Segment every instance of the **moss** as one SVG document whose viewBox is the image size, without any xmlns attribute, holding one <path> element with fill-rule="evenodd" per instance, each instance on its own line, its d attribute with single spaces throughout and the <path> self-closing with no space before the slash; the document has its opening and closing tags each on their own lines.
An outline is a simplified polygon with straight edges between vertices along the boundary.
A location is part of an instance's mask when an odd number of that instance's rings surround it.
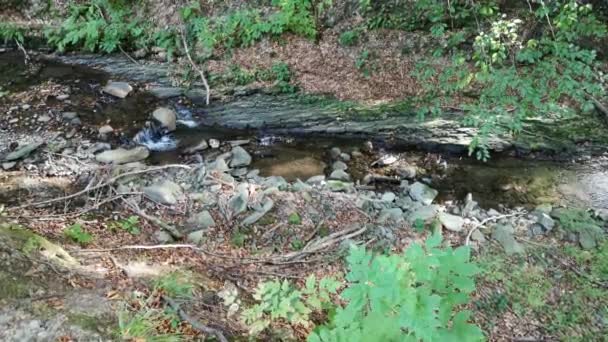
<svg viewBox="0 0 608 342">
<path fill-rule="evenodd" d="M 85 330 L 90 331 L 103 332 L 99 330 L 100 325 L 103 325 L 99 318 L 94 316 L 89 316 L 85 314 L 77 313 L 71 313 L 67 315 L 68 317 L 68 322 L 72 324 L 80 327 Z"/>
<path fill-rule="evenodd" d="M 23 298 L 28 296 L 30 291 L 31 285 L 28 280 L 20 276 L 12 274 L 2 271 L 0 271 L 0 300 L 9 299 L 16 299 Z"/>
</svg>

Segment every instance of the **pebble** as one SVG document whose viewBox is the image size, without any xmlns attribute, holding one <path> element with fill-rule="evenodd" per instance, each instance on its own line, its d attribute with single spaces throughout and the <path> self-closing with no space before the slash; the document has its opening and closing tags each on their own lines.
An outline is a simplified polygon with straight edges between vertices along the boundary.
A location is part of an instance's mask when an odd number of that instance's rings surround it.
<svg viewBox="0 0 608 342">
<path fill-rule="evenodd" d="M 57 96 L 56 95 L 56 99 L 60 101 L 64 101 L 68 99 L 69 99 L 70 95 L 66 94 L 61 94 Z"/>
<path fill-rule="evenodd" d="M 51 121 L 52 118 L 49 116 L 45 114 L 41 115 L 37 120 L 39 122 L 45 123 Z"/>
<path fill-rule="evenodd" d="M 208 144 L 210 148 L 215 149 L 219 148 L 220 146 L 220 141 L 216 139 L 209 139 Z"/>
</svg>

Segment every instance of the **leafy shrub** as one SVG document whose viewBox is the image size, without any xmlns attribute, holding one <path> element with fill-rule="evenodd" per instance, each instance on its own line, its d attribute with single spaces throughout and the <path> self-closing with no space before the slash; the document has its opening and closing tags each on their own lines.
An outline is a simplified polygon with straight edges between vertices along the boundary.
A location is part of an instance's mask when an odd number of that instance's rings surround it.
<svg viewBox="0 0 608 342">
<path fill-rule="evenodd" d="M 93 237 L 90 233 L 86 232 L 80 224 L 74 224 L 64 230 L 64 235 L 74 241 L 82 245 L 86 245 L 93 241 Z"/>
<path fill-rule="evenodd" d="M 16 41 L 20 43 L 24 43 L 25 30 L 13 24 L 0 22 L 0 41 L 3 41 L 4 45 L 12 41 Z"/>
<path fill-rule="evenodd" d="M 315 278 L 307 278 L 305 290 L 299 291 L 286 281 L 261 283 L 255 297 L 260 303 L 244 312 L 243 317 L 254 333 L 262 331 L 275 319 L 284 319 L 291 323 L 310 325 L 309 315 L 314 310 L 324 309 L 331 313 L 325 324 L 316 327 L 308 338 L 309 341 L 399 341 L 409 339 L 413 341 L 434 341 L 438 340 L 469 341 L 483 340 L 480 328 L 468 323 L 470 312 L 463 310 L 459 311 L 459 306 L 467 303 L 471 292 L 475 290 L 474 277 L 478 272 L 477 267 L 469 261 L 469 247 L 461 247 L 455 250 L 448 248 L 440 248 L 441 236 L 436 234 L 423 245 L 413 244 L 403 254 L 383 255 L 374 255 L 362 248 L 352 247 L 347 259 L 348 267 L 345 288 L 339 295 L 339 305 L 331 304 L 329 296 L 335 293 L 340 284 L 332 280 L 321 279 L 317 288 Z"/>
<path fill-rule="evenodd" d="M 357 44 L 359 39 L 359 32 L 356 30 L 351 30 L 343 32 L 340 36 L 339 41 L 340 45 L 345 46 L 352 46 Z"/>
<path fill-rule="evenodd" d="M 139 217 L 137 216 L 131 216 L 126 219 L 121 220 L 116 222 L 110 226 L 112 230 L 113 229 L 120 229 L 125 231 L 133 235 L 139 235 L 141 231 L 140 232 L 139 223 Z"/>
</svg>

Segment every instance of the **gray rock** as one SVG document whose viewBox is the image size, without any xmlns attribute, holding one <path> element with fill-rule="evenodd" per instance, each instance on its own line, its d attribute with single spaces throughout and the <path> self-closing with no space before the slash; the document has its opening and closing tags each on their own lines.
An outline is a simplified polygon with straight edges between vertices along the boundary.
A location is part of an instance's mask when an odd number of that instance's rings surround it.
<svg viewBox="0 0 608 342">
<path fill-rule="evenodd" d="M 216 206 L 217 202 L 218 202 L 217 195 L 210 191 L 204 191 L 200 193 L 196 193 L 191 195 L 191 199 L 202 204 L 205 207 L 212 207 Z"/>
<path fill-rule="evenodd" d="M 299 179 L 297 179 L 292 185 L 292 189 L 297 192 L 307 191 L 312 189 L 312 186 L 308 184 L 303 182 Z"/>
<path fill-rule="evenodd" d="M 418 220 L 423 220 L 421 221 L 427 222 L 435 218 L 439 211 L 439 207 L 436 205 L 429 205 L 423 206 L 418 208 L 414 210 L 409 214 L 407 219 L 410 224 L 412 224 Z"/>
<path fill-rule="evenodd" d="M 173 87 L 154 87 L 156 88 L 151 88 L 149 91 L 156 97 L 160 99 L 167 99 L 180 96 L 183 94 L 183 90 L 181 88 Z"/>
<path fill-rule="evenodd" d="M 240 168 L 233 169 L 230 173 L 233 177 L 243 178 L 242 177 L 247 175 L 248 171 L 248 169 L 244 167 Z"/>
<path fill-rule="evenodd" d="M 389 154 L 385 154 L 379 159 L 375 161 L 370 165 L 373 166 L 377 166 L 382 167 L 390 165 L 394 163 L 398 160 L 397 156 Z"/>
<path fill-rule="evenodd" d="M 430 205 L 438 194 L 437 190 L 431 188 L 425 184 L 418 182 L 416 182 L 409 187 L 409 194 L 414 201 L 419 201 L 425 205 Z"/>
<path fill-rule="evenodd" d="M 13 168 L 17 163 L 15 162 L 5 162 L 1 165 L 3 170 L 9 170 Z"/>
<path fill-rule="evenodd" d="M 242 224 L 245 225 L 249 225 L 253 224 L 263 217 L 265 215 L 273 208 L 274 204 L 274 203 L 271 199 L 267 198 L 266 198 L 263 203 L 260 210 L 255 212 L 243 220 Z"/>
<path fill-rule="evenodd" d="M 189 147 L 184 150 L 185 153 L 192 154 L 197 152 L 202 151 L 208 148 L 209 146 L 206 140 L 204 139 L 202 139 L 199 143 L 193 146 Z"/>
<path fill-rule="evenodd" d="M 415 205 L 412 199 L 408 196 L 399 196 L 395 201 L 395 205 L 405 210 L 407 210 Z"/>
<path fill-rule="evenodd" d="M 471 212 L 475 210 L 478 206 L 478 203 L 472 199 L 472 194 L 470 193 L 466 196 L 464 205 L 461 212 L 462 217 L 469 217 L 471 216 Z"/>
<path fill-rule="evenodd" d="M 336 147 L 332 147 L 330 151 L 330 155 L 332 159 L 336 159 L 340 156 L 341 152 L 340 148 Z"/>
<path fill-rule="evenodd" d="M 332 164 L 332 170 L 336 171 L 337 170 L 341 170 L 343 171 L 348 169 L 348 167 L 344 162 L 340 161 L 337 161 Z"/>
<path fill-rule="evenodd" d="M 355 150 L 351 152 L 351 156 L 354 158 L 359 158 L 363 156 L 363 155 L 360 151 L 356 150 Z"/>
<path fill-rule="evenodd" d="M 169 205 L 173 205 L 177 204 L 178 200 L 182 198 L 183 194 L 180 186 L 172 181 L 163 181 L 163 182 L 154 184 L 143 189 L 144 194 L 149 198 L 155 202 L 162 204 Z"/>
<path fill-rule="evenodd" d="M 174 131 L 176 128 L 176 123 L 177 117 L 176 112 L 172 109 L 165 107 L 159 107 L 152 113 L 152 117 L 161 124 L 162 127 L 166 128 L 170 131 Z"/>
<path fill-rule="evenodd" d="M 48 115 L 44 114 L 40 116 L 37 120 L 38 122 L 45 123 L 50 121 L 53 119 Z"/>
<path fill-rule="evenodd" d="M 219 148 L 220 144 L 220 141 L 216 139 L 209 139 L 208 144 L 209 142 L 209 146 L 213 149 L 215 149 Z"/>
<path fill-rule="evenodd" d="M 252 160 L 252 158 L 250 154 L 244 149 L 241 146 L 237 146 L 232 149 L 231 156 L 230 166 L 232 167 L 236 167 L 247 166 L 251 164 Z"/>
<path fill-rule="evenodd" d="M 208 166 L 210 172 L 213 171 L 221 172 L 222 173 L 230 170 L 230 169 L 223 158 L 218 158 Z"/>
<path fill-rule="evenodd" d="M 403 211 L 399 208 L 386 208 L 381 211 L 377 221 L 379 223 L 384 223 L 388 220 L 390 220 L 396 222 L 403 222 L 404 220 Z"/>
<path fill-rule="evenodd" d="M 215 226 L 215 222 L 213 218 L 207 210 L 203 210 L 190 219 L 188 222 L 191 227 L 196 227 L 197 230 L 202 230 L 207 229 L 210 227 Z"/>
<path fill-rule="evenodd" d="M 504 249 L 506 254 L 510 255 L 515 254 L 523 253 L 525 251 L 523 246 L 516 241 L 513 235 L 514 233 L 514 228 L 510 225 L 497 224 L 494 228 L 492 234 L 492 238 L 500 243 Z"/>
<path fill-rule="evenodd" d="M 205 231 L 205 229 L 200 229 L 202 230 L 197 230 L 190 233 L 186 236 L 187 241 L 193 244 L 197 245 L 201 243 L 203 239 Z"/>
<path fill-rule="evenodd" d="M 552 212 L 553 208 L 551 204 L 545 203 L 546 204 L 541 204 L 537 206 L 536 205 L 535 211 L 542 213 L 549 214 Z"/>
<path fill-rule="evenodd" d="M 326 179 L 327 178 L 323 175 L 316 175 L 318 176 L 313 176 L 309 178 L 306 182 L 307 183 L 314 186 L 321 186 L 325 183 Z"/>
<path fill-rule="evenodd" d="M 341 153 L 339 156 L 341 160 L 345 162 L 349 162 L 351 160 L 351 156 L 349 154 L 345 153 Z"/>
<path fill-rule="evenodd" d="M 44 144 L 43 142 L 34 142 L 21 147 L 14 151 L 10 153 L 5 157 L 5 161 L 13 161 L 21 159 L 27 156 Z"/>
<path fill-rule="evenodd" d="M 173 238 L 170 234 L 163 230 L 159 230 L 154 233 L 154 237 L 156 241 L 162 244 L 167 243 L 173 242 Z"/>
<path fill-rule="evenodd" d="M 396 197 L 396 195 L 392 192 L 386 192 L 382 195 L 381 200 L 381 201 L 387 203 L 391 203 L 395 201 Z"/>
<path fill-rule="evenodd" d="M 133 89 L 130 84 L 129 84 L 125 82 L 115 82 L 111 81 L 101 90 L 104 92 L 110 95 L 120 98 L 124 98 L 128 96 L 129 94 Z"/>
<path fill-rule="evenodd" d="M 543 235 L 545 232 L 543 226 L 537 223 L 535 224 L 534 224 L 530 227 L 530 231 L 532 236 L 536 236 Z"/>
<path fill-rule="evenodd" d="M 536 213 L 535 213 L 537 223 L 546 231 L 551 231 L 555 225 L 555 222 L 553 218 L 552 218 L 547 214 L 543 212 L 538 212 Z"/>
<path fill-rule="evenodd" d="M 113 150 L 105 151 L 96 155 L 95 157 L 98 162 L 105 163 L 124 164 L 139 161 L 146 159 L 149 155 L 148 149 L 142 146 L 139 146 L 129 150 L 120 148 Z"/>
<path fill-rule="evenodd" d="M 272 176 L 268 177 L 262 181 L 262 186 L 265 188 L 271 188 L 282 189 L 286 188 L 288 184 L 286 180 L 283 177 L 279 176 Z"/>
<path fill-rule="evenodd" d="M 113 132 L 115 130 L 109 125 L 104 125 L 98 129 L 98 132 L 100 136 L 104 136 L 108 134 Z"/>
<path fill-rule="evenodd" d="M 68 99 L 69 99 L 70 95 L 66 94 L 61 94 L 57 96 L 56 95 L 56 99 L 60 101 L 64 101 Z"/>
<path fill-rule="evenodd" d="M 345 182 L 337 180 L 327 180 L 326 184 L 330 191 L 337 192 L 350 192 L 354 191 L 354 187 L 353 183 Z"/>
<path fill-rule="evenodd" d="M 345 181 L 349 181 L 350 179 L 350 175 L 343 170 L 335 170 L 330 174 L 329 179 L 336 180 Z"/>
<path fill-rule="evenodd" d="M 62 114 L 62 119 L 66 121 L 70 121 L 76 118 L 78 118 L 78 114 L 75 112 L 65 112 L 63 113 Z"/>
<path fill-rule="evenodd" d="M 233 215 L 239 215 L 247 210 L 248 200 L 249 196 L 246 188 L 244 191 L 240 191 L 230 198 L 228 202 L 228 207 L 230 211 Z"/>
<path fill-rule="evenodd" d="M 396 169 L 396 173 L 403 179 L 413 179 L 417 176 L 417 171 L 416 167 L 408 164 L 405 164 L 400 166 Z"/>
<path fill-rule="evenodd" d="M 475 230 L 471 235 L 471 239 L 480 243 L 485 243 L 486 241 L 486 239 L 483 233 L 479 230 Z"/>
<path fill-rule="evenodd" d="M 461 217 L 442 212 L 438 214 L 438 216 L 439 220 L 443 226 L 447 229 L 451 231 L 458 232 L 462 230 L 464 225 L 464 219 Z"/>
</svg>

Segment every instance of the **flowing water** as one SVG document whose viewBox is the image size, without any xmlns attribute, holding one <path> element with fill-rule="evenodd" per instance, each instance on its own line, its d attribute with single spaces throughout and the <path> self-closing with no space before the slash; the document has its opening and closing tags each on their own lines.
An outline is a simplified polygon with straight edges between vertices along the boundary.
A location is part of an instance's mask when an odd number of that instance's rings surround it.
<svg viewBox="0 0 608 342">
<path fill-rule="evenodd" d="M 11 53 L 0 54 L 0 93 L 23 94 L 35 92 L 32 96 L 20 95 L 32 102 L 40 102 L 58 111 L 78 113 L 85 126 L 96 128 L 108 123 L 118 132 L 111 141 L 113 145 L 144 144 L 154 151 L 150 159 L 151 163 L 183 162 L 183 151 L 205 139 L 217 139 L 221 141 L 247 140 L 251 142 L 247 147 L 254 159 L 252 167 L 260 169 L 262 175 L 280 175 L 289 180 L 302 179 L 327 172 L 330 161 L 328 150 L 332 147 L 339 147 L 346 153 L 363 146 L 364 140 L 344 139 L 339 136 L 329 137 L 276 136 L 271 132 L 238 130 L 206 125 L 204 108 L 192 106 L 187 100 L 161 100 L 138 88 L 126 99 L 116 99 L 101 93 L 101 86 L 111 79 L 108 75 L 92 69 L 49 62 L 40 63 L 34 70 L 26 71 L 19 55 Z M 565 198 L 599 208 L 608 208 L 608 172 L 605 163 L 594 162 L 585 165 L 527 160 L 495 156 L 489 163 L 482 163 L 467 157 L 430 155 L 423 151 L 395 150 L 379 142 L 378 147 L 386 150 L 382 153 L 395 153 L 426 172 L 419 173 L 419 178 L 440 190 L 440 201 L 461 200 L 469 192 L 483 207 L 514 206 L 531 206 L 539 203 L 561 201 Z M 165 132 L 149 122 L 150 113 L 160 105 L 173 107 L 178 114 L 178 129 L 171 133 Z M 369 172 L 379 172 L 370 168 L 372 160 L 366 157 L 353 164 L 348 171 L 358 180 Z M 70 101 L 60 102 L 53 96 L 44 94 L 44 86 L 70 91 Z M 0 97 L 0 107 L 4 110 L 13 105 L 9 99 L 11 95 Z M 22 128 L 7 125 L 0 119 L 0 129 L 6 130 Z"/>
</svg>

